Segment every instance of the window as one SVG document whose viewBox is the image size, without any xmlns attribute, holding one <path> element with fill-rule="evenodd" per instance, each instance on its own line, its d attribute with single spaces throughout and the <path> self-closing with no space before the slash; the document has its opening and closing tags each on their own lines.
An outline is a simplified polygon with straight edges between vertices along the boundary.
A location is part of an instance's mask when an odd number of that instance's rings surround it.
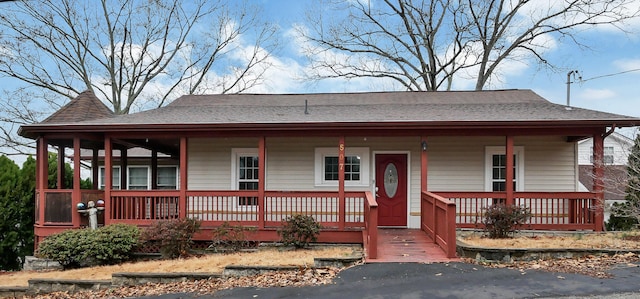
<svg viewBox="0 0 640 299">
<path fill-rule="evenodd" d="M 603 158 L 603 163 L 606 164 L 613 164 L 614 162 L 614 147 L 612 146 L 606 146 L 604 147 Z M 593 147 L 591 147 L 591 149 L 590 162 L 593 163 Z"/>
<path fill-rule="evenodd" d="M 345 175 L 345 185 L 354 186 L 369 186 L 369 149 L 362 147 L 355 147 L 351 148 L 347 147 L 345 150 L 344 167 Z M 316 148 L 315 153 L 315 186 L 338 186 L 339 177 L 338 152 L 337 148 Z"/>
<path fill-rule="evenodd" d="M 172 190 L 177 190 L 177 186 L 178 168 L 175 166 L 159 166 L 157 173 L 157 189 Z"/>
<path fill-rule="evenodd" d="M 257 153 L 257 149 L 233 149 L 232 152 L 234 158 L 233 159 L 232 167 L 235 171 L 233 181 L 234 186 L 232 187 L 236 190 L 258 190 L 259 178 L 259 158 Z M 238 198 L 238 206 L 258 206 L 258 197 L 248 197 L 244 196 Z"/>
<path fill-rule="evenodd" d="M 120 175 L 120 167 L 118 166 L 114 166 L 112 172 L 112 188 L 113 190 L 117 190 L 121 189 L 120 182 L 121 182 Z M 102 166 L 99 169 L 99 188 L 102 190 L 106 189 L 105 188 L 105 168 L 106 167 Z"/>
<path fill-rule="evenodd" d="M 505 148 L 501 146 L 490 146 L 485 149 L 486 158 L 485 163 L 485 191 L 491 191 L 500 192 L 506 190 L 506 159 Z M 524 148 L 519 146 L 514 148 L 514 164 L 513 191 L 523 191 L 524 183 Z"/>
<path fill-rule="evenodd" d="M 148 190 L 150 185 L 149 177 L 149 167 L 143 166 L 132 166 L 128 168 L 128 190 Z"/>
</svg>

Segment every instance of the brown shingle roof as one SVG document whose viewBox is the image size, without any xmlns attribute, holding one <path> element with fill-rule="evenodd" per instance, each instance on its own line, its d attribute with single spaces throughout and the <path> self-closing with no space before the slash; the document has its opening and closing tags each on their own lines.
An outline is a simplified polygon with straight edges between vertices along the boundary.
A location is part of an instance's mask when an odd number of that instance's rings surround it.
<svg viewBox="0 0 640 299">
<path fill-rule="evenodd" d="M 530 90 L 503 90 L 497 91 L 410 92 L 333 93 L 317 94 L 294 94 L 276 95 L 254 94 L 210 95 L 189 95 L 180 97 L 168 106 L 143 112 L 106 119 L 87 121 L 82 124 L 280 124 L 313 123 L 430 122 L 512 122 L 529 121 L 614 120 L 638 120 L 637 118 L 578 108 L 567 109 L 564 105 L 551 103 Z"/>
<path fill-rule="evenodd" d="M 101 101 L 96 97 L 93 91 L 88 90 L 81 93 L 67 104 L 40 123 L 47 124 L 72 123 L 89 120 L 105 118 L 114 116 L 114 113 Z"/>
</svg>

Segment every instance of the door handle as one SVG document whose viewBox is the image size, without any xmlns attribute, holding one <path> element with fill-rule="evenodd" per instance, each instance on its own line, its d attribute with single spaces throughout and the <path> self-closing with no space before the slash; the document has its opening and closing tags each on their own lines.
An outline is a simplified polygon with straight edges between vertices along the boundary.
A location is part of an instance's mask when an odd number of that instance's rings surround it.
<svg viewBox="0 0 640 299">
<path fill-rule="evenodd" d="M 376 198 L 381 197 L 378 195 L 378 191 L 379 189 L 376 185 L 375 190 L 375 196 Z"/>
</svg>

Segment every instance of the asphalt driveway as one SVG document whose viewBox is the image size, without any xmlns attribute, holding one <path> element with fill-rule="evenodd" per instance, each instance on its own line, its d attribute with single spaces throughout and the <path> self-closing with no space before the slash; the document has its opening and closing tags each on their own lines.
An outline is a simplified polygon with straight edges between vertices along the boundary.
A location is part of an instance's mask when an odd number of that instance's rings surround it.
<svg viewBox="0 0 640 299">
<path fill-rule="evenodd" d="M 213 295 L 205 296 L 195 296 L 191 294 L 171 294 L 153 298 L 256 298 L 260 299 L 283 298 L 347 298 L 370 299 L 393 298 L 471 298 L 475 299 L 490 298 L 535 298 L 572 296 L 579 298 L 584 296 L 605 295 L 612 298 L 640 298 L 640 267 L 620 267 L 611 271 L 615 278 L 601 279 L 583 275 L 562 273 L 555 273 L 533 270 L 522 271 L 511 269 L 503 269 L 487 268 L 467 263 L 431 264 L 403 263 L 378 263 L 360 265 L 342 271 L 333 284 L 328 285 L 296 288 L 292 287 L 280 288 L 238 288 L 221 291 Z"/>
</svg>

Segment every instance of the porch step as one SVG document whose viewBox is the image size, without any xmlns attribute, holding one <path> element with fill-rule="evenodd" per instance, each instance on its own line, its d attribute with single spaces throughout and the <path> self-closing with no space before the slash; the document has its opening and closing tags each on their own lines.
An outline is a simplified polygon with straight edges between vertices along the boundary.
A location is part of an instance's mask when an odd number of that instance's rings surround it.
<svg viewBox="0 0 640 299">
<path fill-rule="evenodd" d="M 366 263 L 395 262 L 418 263 L 449 262 L 459 260 L 457 259 L 449 259 L 441 248 L 430 238 L 422 231 L 418 229 L 388 228 L 380 228 L 378 231 L 378 259 L 366 259 Z"/>
</svg>

